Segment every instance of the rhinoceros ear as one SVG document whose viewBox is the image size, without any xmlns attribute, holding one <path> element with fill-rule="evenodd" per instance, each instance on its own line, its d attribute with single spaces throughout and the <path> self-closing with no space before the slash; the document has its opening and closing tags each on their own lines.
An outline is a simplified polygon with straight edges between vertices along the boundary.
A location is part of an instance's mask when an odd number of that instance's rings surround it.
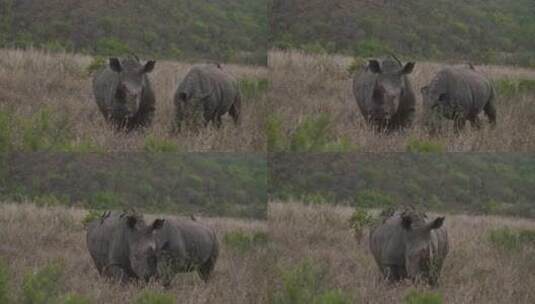
<svg viewBox="0 0 535 304">
<path fill-rule="evenodd" d="M 406 75 L 412 73 L 413 69 L 414 71 L 415 63 L 413 62 L 407 62 L 403 68 L 400 73 L 403 75 Z"/>
<path fill-rule="evenodd" d="M 126 221 L 127 225 L 130 229 L 135 229 L 135 227 L 137 223 L 138 219 L 137 216 L 133 215 L 130 215 L 126 217 Z"/>
<path fill-rule="evenodd" d="M 111 69 L 115 72 L 120 73 L 122 71 L 122 67 L 120 62 L 118 58 L 117 58 L 114 57 L 109 59 L 109 65 Z"/>
<path fill-rule="evenodd" d="M 371 72 L 377 74 L 378 74 L 382 73 L 381 66 L 380 68 L 380 63 L 376 60 L 370 60 L 368 66 Z"/>
<path fill-rule="evenodd" d="M 439 229 L 443 225 L 445 218 L 446 217 L 438 217 L 432 222 L 428 225 L 429 230 Z"/>
<path fill-rule="evenodd" d="M 145 64 L 145 65 L 143 69 L 143 73 L 148 73 L 152 72 L 155 66 L 156 62 L 157 61 L 151 60 L 149 61 Z"/>
<path fill-rule="evenodd" d="M 151 226 L 152 230 L 157 230 L 162 228 L 165 221 L 164 219 L 156 219 L 152 224 Z"/>
</svg>

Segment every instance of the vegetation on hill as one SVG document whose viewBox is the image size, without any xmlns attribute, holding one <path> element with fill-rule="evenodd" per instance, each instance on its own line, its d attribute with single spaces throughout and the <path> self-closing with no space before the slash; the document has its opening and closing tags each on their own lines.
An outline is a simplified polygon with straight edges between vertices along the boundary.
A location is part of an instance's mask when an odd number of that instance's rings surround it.
<svg viewBox="0 0 535 304">
<path fill-rule="evenodd" d="M 88 1 L 62 1 L 58 0 L 42 1 L 24 1 L 0 0 L 0 47 L 27 47 L 31 45 L 53 49 L 63 49 L 86 53 L 109 55 L 131 51 L 146 55 L 176 59 L 189 58 L 197 59 L 204 58 L 227 61 L 231 60 L 252 63 L 264 63 L 268 30 L 265 0 L 224 0 L 220 1 L 200 0 L 147 0 L 109 1 L 100 0 Z"/>
<path fill-rule="evenodd" d="M 535 2 L 528 0 L 481 0 L 473 1 L 451 0 L 439 0 L 431 2 L 418 0 L 335 0 L 331 1 L 309 0 L 271 0 L 270 19 L 270 45 L 279 48 L 298 48 L 317 53 L 326 52 L 342 53 L 366 57 L 392 51 L 400 53 L 412 58 L 442 60 L 466 60 L 488 63 L 518 64 L 528 66 L 535 66 L 535 42 L 532 38 L 535 34 Z"/>
<path fill-rule="evenodd" d="M 263 156 L 256 154 L 189 154 L 167 153 L 9 153 L 2 158 L 6 167 L 0 172 L 3 176 L 0 180 L 0 200 L 21 201 L 33 200 L 37 204 L 44 206 L 66 205 L 83 207 L 97 210 L 134 208 L 157 213 L 164 212 L 183 214 L 200 214 L 214 216 L 265 218 L 267 211 L 266 163 Z"/>
<path fill-rule="evenodd" d="M 280 153 L 271 155 L 268 161 L 270 165 L 269 178 L 270 198 L 277 200 L 298 199 L 311 204 L 335 203 L 351 205 L 356 207 L 375 208 L 392 207 L 398 205 L 412 205 L 441 211 L 486 214 L 503 214 L 530 217 L 535 217 L 533 184 L 535 180 L 535 161 L 531 154 L 473 154 L 449 153 L 429 154 L 407 153 L 358 154 L 288 154 Z"/>
</svg>

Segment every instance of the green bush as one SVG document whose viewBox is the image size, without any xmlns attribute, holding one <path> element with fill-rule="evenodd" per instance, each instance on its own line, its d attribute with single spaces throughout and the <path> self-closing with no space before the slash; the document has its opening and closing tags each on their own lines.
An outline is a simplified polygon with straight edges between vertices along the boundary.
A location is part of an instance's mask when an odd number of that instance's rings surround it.
<svg viewBox="0 0 535 304">
<path fill-rule="evenodd" d="M 58 302 L 59 298 L 62 275 L 63 275 L 63 268 L 62 264 L 58 262 L 54 262 L 49 264 L 40 270 L 39 271 L 27 274 L 24 279 L 22 284 L 23 302 L 25 304 L 46 304 Z"/>
<path fill-rule="evenodd" d="M 103 212 L 104 211 L 100 210 L 90 209 L 92 210 L 88 210 L 88 212 L 84 217 L 82 220 L 82 224 L 85 226 L 86 226 L 93 221 L 100 218 L 103 214 Z"/>
<path fill-rule="evenodd" d="M 143 148 L 145 152 L 176 152 L 179 150 L 177 144 L 171 140 L 158 138 L 154 136 L 150 135 L 145 138 Z"/>
<path fill-rule="evenodd" d="M 273 152 L 279 152 L 283 151 L 287 149 L 288 143 L 287 139 L 283 131 L 282 125 L 283 123 L 279 116 L 273 114 L 267 117 L 266 124 L 266 133 L 267 139 L 268 151 Z"/>
<path fill-rule="evenodd" d="M 389 53 L 392 51 L 390 47 L 379 40 L 374 38 L 369 38 L 358 43 L 353 53 L 358 57 L 372 57 L 383 54 Z"/>
<path fill-rule="evenodd" d="M 323 113 L 315 117 L 307 117 L 295 130 L 291 136 L 290 141 L 290 151 L 295 152 L 348 152 L 355 149 L 347 139 L 334 139 L 330 131 L 332 121 L 327 113 Z"/>
<path fill-rule="evenodd" d="M 275 293 L 272 303 L 277 304 L 338 304 L 353 303 L 349 297 L 340 290 L 331 290 L 323 288 L 325 274 L 325 270 L 309 260 L 305 260 L 295 266 L 281 271 L 282 288 Z"/>
<path fill-rule="evenodd" d="M 350 227 L 351 227 L 354 232 L 355 238 L 356 236 L 358 240 L 362 236 L 364 228 L 371 225 L 375 222 L 375 218 L 366 210 L 361 208 L 356 208 L 354 212 L 352 214 L 349 220 Z"/>
<path fill-rule="evenodd" d="M 101 192 L 96 192 L 92 194 L 92 196 L 89 201 L 89 207 L 95 209 L 116 209 L 122 207 L 122 199 L 120 195 L 114 192 L 104 191 L 99 191 Z"/>
<path fill-rule="evenodd" d="M 69 294 L 65 296 L 61 303 L 64 304 L 90 304 L 91 302 L 89 299 L 83 296 L 75 294 Z"/>
<path fill-rule="evenodd" d="M 240 91 L 242 95 L 242 99 L 247 100 L 253 100 L 259 96 L 266 93 L 269 87 L 269 80 L 264 78 L 243 78 L 238 81 Z"/>
<path fill-rule="evenodd" d="M 366 66 L 367 62 L 365 59 L 358 57 L 353 57 L 353 59 L 349 66 L 347 67 L 347 71 L 350 75 L 354 75 L 353 74 L 361 69 Z"/>
<path fill-rule="evenodd" d="M 393 197 L 388 194 L 383 193 L 377 190 L 364 190 L 357 193 L 356 198 L 355 204 L 357 208 L 369 208 L 388 207 L 393 206 L 395 201 Z"/>
<path fill-rule="evenodd" d="M 535 94 L 535 80 L 531 79 L 501 79 L 495 81 L 495 85 L 498 96 L 504 96 L 509 97 L 518 95 L 523 94 Z"/>
<path fill-rule="evenodd" d="M 143 291 L 137 298 L 134 303 L 137 304 L 173 304 L 175 303 L 175 299 L 173 295 L 171 294 L 164 293 L 152 291 Z"/>
<path fill-rule="evenodd" d="M 0 111 L 0 153 L 5 152 L 11 151 L 12 143 L 11 126 L 10 113 L 4 111 Z"/>
<path fill-rule="evenodd" d="M 231 232 L 228 232 L 224 235 L 223 242 L 225 245 L 242 254 L 247 252 L 254 248 L 261 246 L 265 246 L 269 241 L 269 235 L 265 232 L 259 231 L 248 233 L 241 231 L 235 231 Z"/>
<path fill-rule="evenodd" d="M 108 63 L 106 58 L 101 56 L 95 56 L 89 66 L 87 66 L 86 70 L 86 74 L 89 75 L 93 74 L 95 72 L 100 70 L 104 68 Z"/>
<path fill-rule="evenodd" d="M 407 295 L 404 300 L 404 303 L 409 304 L 440 304 L 444 303 L 442 295 L 439 294 L 434 292 L 420 292 L 415 290 L 411 290 Z"/>
<path fill-rule="evenodd" d="M 11 303 L 10 300 L 8 292 L 9 290 L 8 282 L 9 276 L 7 265 L 2 261 L 4 260 L 0 260 L 0 304 L 7 304 Z"/>
<path fill-rule="evenodd" d="M 111 37 L 112 38 L 102 38 L 96 41 L 96 48 L 95 50 L 97 54 L 104 56 L 121 56 L 125 54 L 130 52 L 130 49 L 128 45 L 120 41 L 119 39 Z"/>
<path fill-rule="evenodd" d="M 416 153 L 437 153 L 444 152 L 445 149 L 443 144 L 439 142 L 426 140 L 422 140 L 413 138 L 409 140 L 407 146 L 407 152 Z"/>
<path fill-rule="evenodd" d="M 51 111 L 47 109 L 43 109 L 33 114 L 31 118 L 23 119 L 18 122 L 18 127 L 22 129 L 22 149 L 25 151 L 60 150 L 64 150 L 70 138 L 72 137 L 71 130 L 66 114 L 58 114 L 58 116 L 53 116 Z"/>
<path fill-rule="evenodd" d="M 517 251 L 526 246 L 535 246 L 535 231 L 531 230 L 514 230 L 507 227 L 492 230 L 489 232 L 488 237 L 491 243 L 496 247 L 502 250 L 509 251 Z"/>
</svg>

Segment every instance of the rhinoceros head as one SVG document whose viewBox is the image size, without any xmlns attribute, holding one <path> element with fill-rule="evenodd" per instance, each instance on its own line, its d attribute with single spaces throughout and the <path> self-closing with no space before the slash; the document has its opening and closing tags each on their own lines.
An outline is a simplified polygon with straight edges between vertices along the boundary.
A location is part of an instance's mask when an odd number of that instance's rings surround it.
<svg viewBox="0 0 535 304">
<path fill-rule="evenodd" d="M 406 89 L 407 84 L 404 78 L 405 75 L 409 74 L 413 71 L 415 64 L 414 62 L 410 62 L 402 66 L 397 62 L 390 60 L 384 60 L 382 63 L 377 60 L 370 60 L 368 66 L 369 71 L 377 75 L 376 81 L 373 90 L 372 100 L 370 112 L 370 119 L 377 122 L 387 121 L 397 112 L 401 98 L 407 88 Z"/>
<path fill-rule="evenodd" d="M 143 94 L 143 90 L 146 84 L 144 76 L 155 68 L 155 61 L 149 61 L 142 65 L 136 58 L 135 60 L 130 58 L 122 60 L 115 58 L 110 58 L 109 63 L 110 69 L 119 75 L 119 79 L 114 96 L 114 103 L 112 106 L 113 116 L 123 118 L 130 118 L 136 114 L 139 108 Z"/>
<path fill-rule="evenodd" d="M 439 217 L 429 222 L 426 221 L 426 217 L 409 213 L 404 213 L 402 216 L 402 226 L 405 231 L 406 240 L 405 241 L 405 265 L 408 277 L 414 279 L 420 276 L 428 274 L 431 270 L 433 257 L 433 252 L 431 248 L 433 240 L 432 239 L 432 230 L 442 227 L 445 217 Z"/>
<path fill-rule="evenodd" d="M 126 220 L 127 228 L 129 233 L 127 238 L 129 254 L 130 265 L 137 277 L 148 281 L 149 279 L 157 274 L 157 250 L 155 236 L 155 231 L 163 227 L 164 219 L 156 219 L 152 224 L 148 225 L 145 224 L 144 220 L 137 215 L 127 215 Z"/>
</svg>

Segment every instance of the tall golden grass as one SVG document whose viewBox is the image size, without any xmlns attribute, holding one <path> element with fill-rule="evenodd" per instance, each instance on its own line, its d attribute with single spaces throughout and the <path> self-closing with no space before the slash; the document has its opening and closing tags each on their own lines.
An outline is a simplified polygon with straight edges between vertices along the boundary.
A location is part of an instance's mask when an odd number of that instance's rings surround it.
<svg viewBox="0 0 535 304">
<path fill-rule="evenodd" d="M 439 287 L 435 289 L 425 286 L 415 286 L 407 281 L 393 286 L 384 281 L 368 248 L 367 231 L 361 243 L 357 242 L 353 232 L 348 227 L 348 222 L 353 212 L 352 208 L 322 205 L 316 206 L 306 206 L 299 202 L 271 202 L 270 207 L 269 224 L 272 241 L 277 245 L 279 258 L 278 263 L 284 267 L 291 267 L 308 258 L 313 265 L 321 265 L 325 270 L 323 286 L 332 289 L 340 289 L 351 296 L 354 303 L 402 303 L 406 295 L 413 289 L 442 294 L 445 303 L 535 303 L 535 272 L 534 247 L 524 248 L 520 253 L 503 253 L 488 241 L 489 230 L 505 227 L 535 230 L 535 222 L 530 220 L 484 216 L 445 215 L 450 242 L 450 250 L 441 274 Z"/>
<path fill-rule="evenodd" d="M 464 151 L 513 152 L 535 150 L 535 96 L 526 94 L 512 98 L 498 97 L 497 102 L 498 113 L 497 128 L 493 130 L 486 123 L 481 131 L 472 130 L 468 124 L 465 132 L 458 137 L 451 131 L 437 138 L 432 138 L 422 129 L 422 105 L 420 88 L 427 84 L 438 70 L 446 64 L 417 61 L 415 70 L 410 76 L 417 98 L 417 118 L 414 126 L 405 132 L 386 136 L 374 133 L 366 124 L 359 111 L 352 92 L 352 76 L 348 71 L 353 58 L 336 55 L 311 55 L 296 51 L 273 51 L 268 53 L 268 65 L 270 69 L 271 88 L 270 95 L 270 105 L 272 112 L 279 116 L 286 134 L 291 134 L 306 117 L 325 112 L 329 112 L 332 121 L 330 131 L 335 139 L 346 138 L 361 152 L 407 151 L 408 140 L 430 140 L 441 143 L 444 150 L 453 152 Z M 493 79 L 535 79 L 535 70 L 503 66 L 477 66 L 476 68 Z M 482 121 L 487 122 L 486 117 Z"/>
<path fill-rule="evenodd" d="M 76 54 L 54 53 L 38 50 L 17 50 L 5 49 L 0 51 L 0 110 L 11 109 L 16 117 L 30 117 L 34 113 L 44 108 L 49 110 L 56 115 L 67 117 L 67 123 L 75 137 L 75 141 L 88 141 L 105 151 L 142 151 L 147 136 L 176 143 L 180 151 L 195 152 L 207 151 L 242 152 L 265 151 L 265 144 L 262 119 L 265 111 L 265 96 L 259 96 L 254 100 L 245 100 L 242 107 L 243 117 L 241 126 L 235 128 L 230 117 L 226 117 L 222 128 L 209 127 L 197 133 L 191 132 L 183 132 L 177 135 L 170 134 L 174 113 L 173 96 L 177 85 L 190 68 L 192 64 L 169 61 L 158 61 L 155 70 L 149 75 L 157 100 L 155 117 L 152 126 L 142 133 L 128 134 L 114 132 L 111 127 L 106 124 L 95 103 L 92 90 L 91 78 L 86 69 L 93 61 L 92 57 Z M 267 77 L 267 68 L 227 64 L 223 64 L 224 69 L 237 78 L 259 79 Z"/>
<path fill-rule="evenodd" d="M 48 263 L 61 260 L 64 272 L 60 288 L 62 293 L 74 293 L 85 296 L 93 303 L 133 303 L 142 291 L 149 290 L 167 293 L 173 295 L 178 303 L 266 303 L 266 287 L 270 279 L 267 275 L 266 263 L 270 258 L 268 250 L 264 248 L 258 248 L 241 254 L 222 244 L 213 279 L 206 284 L 194 273 L 178 274 L 170 288 L 166 290 L 156 282 L 152 282 L 147 285 L 139 284 L 120 285 L 100 277 L 87 251 L 85 240 L 85 231 L 82 221 L 86 212 L 79 209 L 68 209 L 63 207 L 41 208 L 31 204 L 12 204 L 5 202 L 0 205 L 0 258 L 8 265 L 10 298 L 17 303 L 21 302 L 21 285 L 26 275 L 42 268 Z M 197 218 L 215 229 L 221 244 L 225 232 L 234 231 L 267 231 L 266 222 L 226 218 Z M 148 221 L 155 216 L 147 216 Z"/>
</svg>

